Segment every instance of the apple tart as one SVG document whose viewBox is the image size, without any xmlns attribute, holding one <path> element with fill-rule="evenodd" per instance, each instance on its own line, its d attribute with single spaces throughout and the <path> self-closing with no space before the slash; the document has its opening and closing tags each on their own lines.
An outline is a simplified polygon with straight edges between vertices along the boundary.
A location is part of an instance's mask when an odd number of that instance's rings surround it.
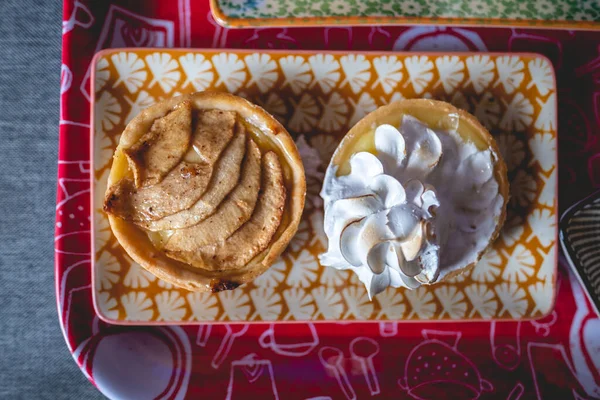
<svg viewBox="0 0 600 400">
<path fill-rule="evenodd" d="M 283 251 L 297 230 L 303 209 L 306 187 L 303 166 L 296 146 L 285 128 L 263 109 L 237 96 L 216 92 L 202 92 L 161 101 L 143 111 L 128 124 L 121 137 L 113 158 L 104 205 L 113 233 L 128 254 L 143 267 L 158 277 L 188 290 L 214 292 L 233 289 L 263 273 Z"/>
<path fill-rule="evenodd" d="M 420 99 L 399 101 L 379 108 L 362 119 L 347 133 L 336 150 L 327 170 L 321 194 L 325 203 L 324 229 L 329 241 L 328 250 L 319 257 L 323 265 L 344 270 L 352 270 L 365 285 L 370 297 L 390 287 L 416 288 L 423 284 L 433 284 L 454 277 L 471 269 L 498 235 L 505 219 L 508 190 L 507 169 L 494 139 L 475 117 L 444 102 Z"/>
</svg>

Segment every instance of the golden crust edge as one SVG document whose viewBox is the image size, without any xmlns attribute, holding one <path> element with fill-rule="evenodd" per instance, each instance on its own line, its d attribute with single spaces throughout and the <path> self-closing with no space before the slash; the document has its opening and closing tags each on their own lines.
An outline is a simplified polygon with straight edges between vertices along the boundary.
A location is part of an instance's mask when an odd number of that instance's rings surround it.
<svg viewBox="0 0 600 400">
<path fill-rule="evenodd" d="M 165 254 L 154 247 L 144 232 L 132 224 L 108 214 L 109 223 L 115 236 L 128 255 L 136 262 L 159 278 L 187 290 L 206 292 L 223 290 L 219 288 L 233 288 L 253 280 L 267 270 L 285 249 L 298 229 L 304 208 L 306 189 L 304 170 L 300 155 L 293 139 L 284 127 L 270 114 L 262 108 L 240 97 L 224 92 L 205 91 L 166 99 L 144 110 L 130 121 L 123 132 L 113 158 L 117 159 L 122 154 L 122 150 L 131 147 L 151 125 L 154 120 L 165 115 L 183 101 L 191 99 L 194 109 L 223 109 L 236 111 L 249 123 L 255 126 L 264 135 L 269 135 L 279 147 L 286 159 L 286 163 L 292 172 L 292 194 L 288 193 L 290 218 L 287 226 L 274 241 L 270 242 L 269 247 L 257 256 L 239 273 L 232 271 L 226 273 L 201 270 L 169 258 Z M 111 165 L 106 191 L 122 177 Z M 257 122 L 265 125 L 257 126 Z"/>
</svg>

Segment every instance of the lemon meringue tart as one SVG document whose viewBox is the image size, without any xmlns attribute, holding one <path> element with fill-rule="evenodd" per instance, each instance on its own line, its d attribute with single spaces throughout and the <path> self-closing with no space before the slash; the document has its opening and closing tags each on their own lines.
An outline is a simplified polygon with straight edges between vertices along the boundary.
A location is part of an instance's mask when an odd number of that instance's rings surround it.
<svg viewBox="0 0 600 400">
<path fill-rule="evenodd" d="M 445 102 L 421 99 L 398 101 L 379 108 L 362 119 L 346 134 L 337 148 L 327 169 L 321 195 L 325 202 L 324 229 L 329 242 L 327 251 L 319 257 L 322 264 L 328 267 L 353 270 L 365 285 L 370 297 L 390 287 L 416 288 L 423 284 L 432 284 L 454 277 L 471 269 L 498 235 L 504 222 L 508 197 L 508 184 L 506 167 L 494 139 L 475 117 Z"/>
<path fill-rule="evenodd" d="M 131 258 L 156 276 L 177 286 L 194 291 L 217 291 L 233 289 L 263 273 L 283 251 L 297 230 L 303 209 L 306 187 L 303 166 L 295 143 L 285 128 L 263 109 L 237 96 L 218 92 L 199 92 L 162 101 L 144 110 L 129 123 L 123 132 L 113 158 L 104 205 L 114 235 Z"/>
</svg>

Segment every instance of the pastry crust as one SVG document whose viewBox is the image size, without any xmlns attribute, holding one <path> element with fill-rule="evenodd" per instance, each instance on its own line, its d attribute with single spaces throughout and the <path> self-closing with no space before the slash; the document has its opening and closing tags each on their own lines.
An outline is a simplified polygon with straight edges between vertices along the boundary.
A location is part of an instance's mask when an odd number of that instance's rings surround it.
<svg viewBox="0 0 600 400">
<path fill-rule="evenodd" d="M 123 132 L 113 158 L 113 163 L 108 180 L 108 195 L 112 186 L 124 178 L 133 179 L 133 173 L 129 167 L 125 151 L 135 145 L 144 134 L 149 131 L 154 121 L 165 116 L 183 102 L 191 102 L 193 110 L 213 110 L 234 111 L 253 132 L 249 135 L 257 142 L 263 154 L 269 151 L 276 152 L 283 171 L 283 180 L 287 195 L 280 225 L 269 243 L 268 247 L 242 267 L 236 269 L 219 271 L 197 268 L 168 257 L 153 244 L 145 231 L 132 222 L 120 218 L 108 213 L 110 226 L 118 241 L 133 260 L 158 277 L 175 285 L 193 291 L 217 291 L 231 289 L 250 281 L 268 269 L 285 249 L 297 230 L 304 207 L 306 185 L 303 164 L 293 139 L 282 125 L 263 109 L 239 97 L 227 93 L 217 92 L 199 92 L 164 100 L 144 110 L 129 123 Z"/>
<path fill-rule="evenodd" d="M 426 99 L 408 99 L 388 104 L 381 107 L 366 116 L 355 125 L 344 137 L 333 155 L 332 162 L 340 167 L 337 174 L 343 175 L 349 172 L 349 158 L 358 150 L 374 150 L 373 135 L 369 135 L 378 126 L 382 124 L 400 125 L 402 115 L 410 115 L 429 125 L 433 129 L 455 129 L 465 141 L 472 142 L 480 150 L 491 149 L 494 160 L 494 176 L 498 182 L 499 192 L 503 199 L 502 211 L 496 222 L 496 227 L 485 249 L 477 253 L 477 261 L 448 273 L 440 279 L 428 284 L 434 284 L 451 279 L 471 270 L 498 237 L 506 218 L 506 206 L 509 199 L 509 186 L 507 174 L 507 168 L 495 140 L 483 125 L 474 116 L 467 112 L 459 109 L 446 102 Z"/>
</svg>

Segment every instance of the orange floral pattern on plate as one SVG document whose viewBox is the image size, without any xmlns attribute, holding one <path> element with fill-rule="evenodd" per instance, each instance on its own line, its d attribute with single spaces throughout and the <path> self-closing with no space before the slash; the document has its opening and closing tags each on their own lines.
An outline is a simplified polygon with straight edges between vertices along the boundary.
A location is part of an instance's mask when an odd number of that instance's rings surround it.
<svg viewBox="0 0 600 400">
<path fill-rule="evenodd" d="M 534 54 L 468 54 L 292 52 L 229 50 L 185 50 L 129 49 L 101 51 L 94 62 L 92 135 L 94 170 L 94 304 L 101 318 L 117 323 L 144 324 L 187 323 L 225 321 L 412 320 L 521 319 L 542 317 L 552 309 L 555 294 L 557 213 L 556 138 L 556 93 L 554 72 L 548 59 Z M 305 165 L 308 189 L 306 207 L 300 229 L 281 258 L 263 276 L 235 290 L 216 293 L 192 293 L 160 280 L 132 261 L 114 238 L 101 207 L 113 151 L 125 126 L 138 112 L 165 97 L 207 89 L 227 91 L 244 97 L 268 110 L 285 125 L 297 141 Z M 508 166 L 511 193 L 507 221 L 499 239 L 472 272 L 444 283 L 411 291 L 389 288 L 370 302 L 364 287 L 351 272 L 322 267 L 316 258 L 325 248 L 322 203 L 318 195 L 324 171 L 339 140 L 355 122 L 379 106 L 395 100 L 419 97 L 441 99 L 473 113 L 495 135 Z"/>
</svg>

